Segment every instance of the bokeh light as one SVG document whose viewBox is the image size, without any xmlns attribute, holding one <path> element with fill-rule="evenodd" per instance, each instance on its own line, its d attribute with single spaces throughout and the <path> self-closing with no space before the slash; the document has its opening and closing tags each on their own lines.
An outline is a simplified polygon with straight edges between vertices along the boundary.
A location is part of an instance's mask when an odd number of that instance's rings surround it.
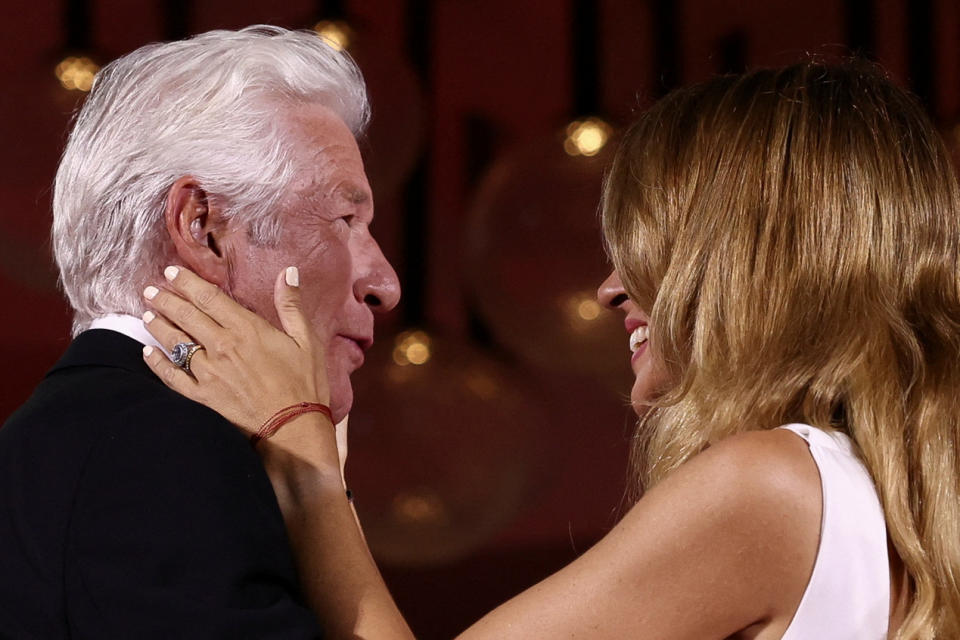
<svg viewBox="0 0 960 640">
<path fill-rule="evenodd" d="M 426 487 L 421 487 L 416 490 L 401 492 L 394 497 L 391 507 L 391 512 L 396 521 L 408 526 L 444 526 L 450 523 L 450 515 L 447 508 L 442 499 L 435 491 Z"/>
<path fill-rule="evenodd" d="M 564 149 L 570 156 L 594 156 L 606 145 L 612 133 L 612 127 L 602 119 L 591 117 L 571 122 L 566 129 L 566 138 L 564 142 Z"/>
<path fill-rule="evenodd" d="M 431 358 L 430 338 L 426 333 L 420 330 L 412 330 L 401 333 L 396 337 L 393 358 L 394 363 L 401 366 L 425 364 Z"/>
<path fill-rule="evenodd" d="M 588 321 L 596 320 L 600 315 L 602 309 L 598 302 L 593 297 L 591 293 L 582 293 L 571 299 L 571 310 L 575 312 L 572 316 L 581 320 Z"/>
<path fill-rule="evenodd" d="M 353 35 L 352 29 L 343 21 L 320 21 L 314 25 L 313 30 L 331 46 L 336 50 L 339 51 L 349 48 Z"/>
<path fill-rule="evenodd" d="M 96 74 L 101 67 L 86 56 L 69 56 L 60 62 L 55 69 L 55 75 L 65 89 L 86 92 L 90 91 Z"/>
</svg>

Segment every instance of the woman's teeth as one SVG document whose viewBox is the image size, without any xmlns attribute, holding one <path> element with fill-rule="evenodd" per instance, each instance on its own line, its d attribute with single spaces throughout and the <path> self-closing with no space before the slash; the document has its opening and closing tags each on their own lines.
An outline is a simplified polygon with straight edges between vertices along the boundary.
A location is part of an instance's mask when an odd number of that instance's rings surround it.
<svg viewBox="0 0 960 640">
<path fill-rule="evenodd" d="M 636 352 L 648 338 L 649 334 L 648 326 L 644 325 L 636 328 L 630 335 L 629 343 L 631 352 Z"/>
</svg>

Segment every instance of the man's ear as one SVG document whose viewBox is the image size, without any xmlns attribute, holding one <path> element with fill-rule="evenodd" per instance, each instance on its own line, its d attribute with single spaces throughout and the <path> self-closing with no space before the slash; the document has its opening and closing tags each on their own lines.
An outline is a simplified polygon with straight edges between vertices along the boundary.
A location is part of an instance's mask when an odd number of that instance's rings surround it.
<svg viewBox="0 0 960 640">
<path fill-rule="evenodd" d="M 229 272 L 227 257 L 222 253 L 221 240 L 227 227 L 219 209 L 211 204 L 207 194 L 192 176 L 184 176 L 175 181 L 168 192 L 165 211 L 166 226 L 177 255 L 183 264 L 205 279 L 222 287 L 226 286 Z"/>
</svg>

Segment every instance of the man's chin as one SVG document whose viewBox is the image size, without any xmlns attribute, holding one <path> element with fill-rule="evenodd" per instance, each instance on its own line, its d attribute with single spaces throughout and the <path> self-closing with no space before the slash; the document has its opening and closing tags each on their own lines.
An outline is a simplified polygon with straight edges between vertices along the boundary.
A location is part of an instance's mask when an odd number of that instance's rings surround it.
<svg viewBox="0 0 960 640">
<path fill-rule="evenodd" d="M 352 387 L 349 383 L 340 389 L 331 387 L 331 394 L 330 407 L 334 423 L 338 423 L 349 414 L 353 401 L 353 394 Z"/>
</svg>

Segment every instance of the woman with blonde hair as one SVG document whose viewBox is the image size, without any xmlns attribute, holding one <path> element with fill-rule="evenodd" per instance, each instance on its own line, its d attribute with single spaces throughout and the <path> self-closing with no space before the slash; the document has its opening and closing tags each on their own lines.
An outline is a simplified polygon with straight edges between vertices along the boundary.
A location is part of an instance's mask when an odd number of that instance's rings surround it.
<svg viewBox="0 0 960 640">
<path fill-rule="evenodd" d="M 834 66 L 810 62 L 722 78 L 670 93 L 627 130 L 605 184 L 602 227 L 614 270 L 598 291 L 602 303 L 625 312 L 635 381 L 630 398 L 640 420 L 634 447 L 636 502 L 607 536 L 567 567 L 505 603 L 464 632 L 463 638 L 960 638 L 960 195 L 944 145 L 917 103 L 874 68 L 857 62 Z M 330 404 L 310 329 L 298 311 L 299 289 L 278 277 L 276 295 L 285 335 L 245 311 L 185 269 L 168 271 L 168 289 L 149 302 L 159 315 L 147 326 L 165 347 L 194 338 L 209 347 L 194 357 L 191 377 L 154 351 L 145 359 L 169 386 L 218 410 L 250 434 L 280 407 L 304 401 Z M 381 581 L 346 499 L 333 429 L 326 417 L 312 412 L 296 416 L 257 447 L 279 498 L 310 603 L 335 636 L 385 638 L 411 635 Z"/>
</svg>

